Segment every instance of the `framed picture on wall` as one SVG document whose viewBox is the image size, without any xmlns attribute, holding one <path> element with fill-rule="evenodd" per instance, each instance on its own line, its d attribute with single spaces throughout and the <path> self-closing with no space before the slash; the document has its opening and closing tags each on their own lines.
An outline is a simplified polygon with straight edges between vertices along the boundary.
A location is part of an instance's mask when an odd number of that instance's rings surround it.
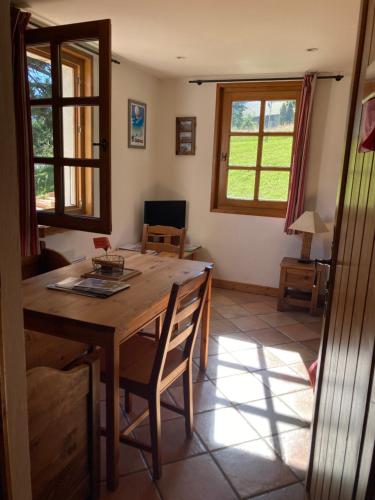
<svg viewBox="0 0 375 500">
<path fill-rule="evenodd" d="M 196 117 L 176 117 L 176 155 L 195 155 L 196 128 Z"/>
<path fill-rule="evenodd" d="M 139 102 L 128 98 L 128 147 L 131 148 L 146 149 L 146 115 L 147 107 L 145 103 Z"/>
</svg>

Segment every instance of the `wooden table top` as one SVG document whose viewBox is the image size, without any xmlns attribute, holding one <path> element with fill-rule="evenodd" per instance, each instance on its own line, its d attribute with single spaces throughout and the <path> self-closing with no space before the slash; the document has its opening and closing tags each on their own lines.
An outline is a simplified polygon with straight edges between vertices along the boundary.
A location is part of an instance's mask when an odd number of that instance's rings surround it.
<svg viewBox="0 0 375 500">
<path fill-rule="evenodd" d="M 116 254 L 125 256 L 125 267 L 139 270 L 143 273 L 129 280 L 130 288 L 104 299 L 94 298 L 47 289 L 46 286 L 60 281 L 68 277 L 78 277 L 92 269 L 91 259 L 64 267 L 23 281 L 23 305 L 25 313 L 29 311 L 57 316 L 61 318 L 82 322 L 87 325 L 108 327 L 119 332 L 122 340 L 136 331 L 166 309 L 171 287 L 174 282 L 181 282 L 202 271 L 209 263 L 204 262 L 172 258 L 158 255 L 143 255 L 138 253 L 126 251 L 116 251 Z"/>
<path fill-rule="evenodd" d="M 298 258 L 286 257 L 284 257 L 281 262 L 281 267 L 286 267 L 300 269 L 311 271 L 315 271 L 320 266 L 316 266 L 314 261 L 313 261 L 309 263 L 304 262 L 300 262 Z"/>
</svg>

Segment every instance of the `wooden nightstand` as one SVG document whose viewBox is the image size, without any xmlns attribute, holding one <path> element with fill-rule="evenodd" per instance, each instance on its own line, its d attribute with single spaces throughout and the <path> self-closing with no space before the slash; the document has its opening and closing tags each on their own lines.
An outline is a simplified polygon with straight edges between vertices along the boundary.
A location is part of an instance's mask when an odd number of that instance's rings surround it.
<svg viewBox="0 0 375 500">
<path fill-rule="evenodd" d="M 311 314 L 317 315 L 318 311 L 319 296 L 323 295 L 326 281 L 326 271 L 325 266 L 319 265 L 315 266 L 315 263 L 302 263 L 294 258 L 284 257 L 281 263 L 280 281 L 279 288 L 278 311 L 284 311 L 287 306 L 294 306 L 308 308 Z"/>
</svg>

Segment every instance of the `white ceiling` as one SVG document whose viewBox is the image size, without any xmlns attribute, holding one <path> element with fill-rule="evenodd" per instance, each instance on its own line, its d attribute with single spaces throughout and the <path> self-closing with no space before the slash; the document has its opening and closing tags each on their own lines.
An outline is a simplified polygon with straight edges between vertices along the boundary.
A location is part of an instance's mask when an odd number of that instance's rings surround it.
<svg viewBox="0 0 375 500">
<path fill-rule="evenodd" d="M 309 70 L 324 72 L 351 72 L 360 0 L 44 0 L 30 0 L 18 4 L 54 24 L 60 24 L 107 18 L 112 19 L 112 42 L 113 52 L 150 69 L 156 75 L 161 77 L 222 75 L 281 74 L 300 73 Z M 320 48 L 318 52 L 305 52 L 310 47 Z M 187 59 L 177 60 L 175 56 L 185 56 Z"/>
</svg>

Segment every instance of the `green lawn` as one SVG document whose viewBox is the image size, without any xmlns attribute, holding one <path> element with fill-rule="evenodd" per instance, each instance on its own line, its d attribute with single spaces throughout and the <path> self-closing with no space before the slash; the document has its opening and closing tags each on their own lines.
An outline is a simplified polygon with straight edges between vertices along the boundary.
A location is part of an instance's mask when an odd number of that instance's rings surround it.
<svg viewBox="0 0 375 500">
<path fill-rule="evenodd" d="M 290 166 L 291 160 L 292 137 L 287 137 L 274 136 L 272 137 L 264 137 L 262 156 L 262 166 L 267 167 L 283 167 Z M 282 201 L 287 201 L 289 178 L 289 172 L 262 171 L 260 181 L 259 200 Z M 254 136 L 241 137 L 232 135 L 230 145 L 229 162 L 229 166 L 235 167 L 248 166 L 255 166 L 256 162 L 258 142 L 258 138 Z M 254 192 L 255 172 L 236 169 L 230 169 L 228 179 L 227 196 L 230 198 L 251 200 L 254 196 Z"/>
</svg>

